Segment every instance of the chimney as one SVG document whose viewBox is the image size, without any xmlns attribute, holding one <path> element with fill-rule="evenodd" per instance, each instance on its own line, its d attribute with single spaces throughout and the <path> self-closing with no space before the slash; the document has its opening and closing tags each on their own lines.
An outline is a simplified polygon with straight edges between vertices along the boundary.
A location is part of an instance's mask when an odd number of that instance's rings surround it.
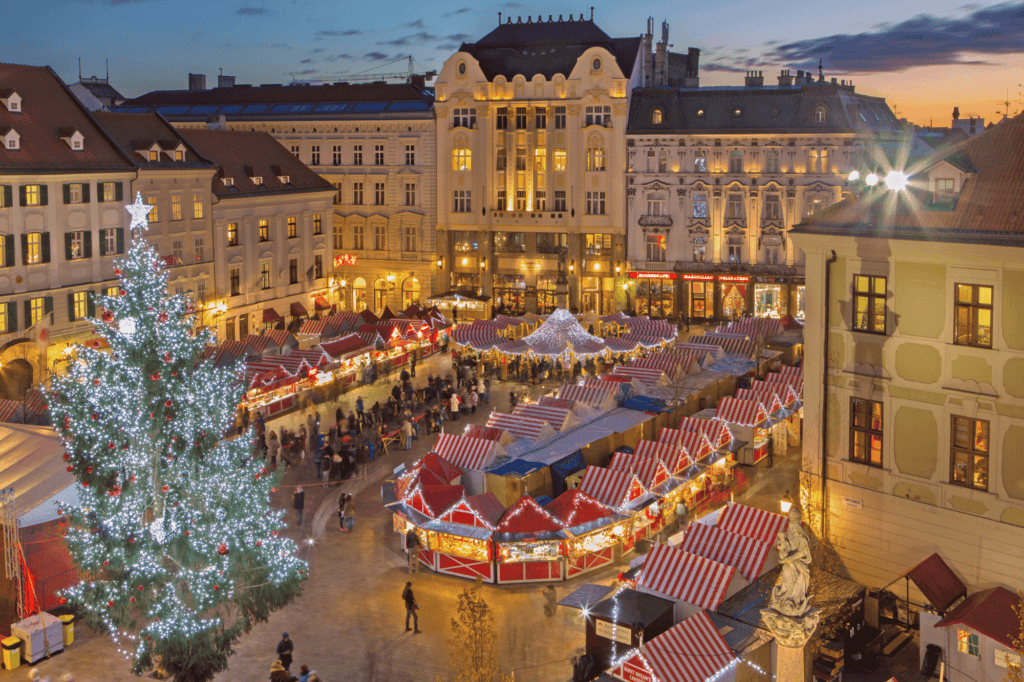
<svg viewBox="0 0 1024 682">
<path fill-rule="evenodd" d="M 423 75 L 418 74 L 414 74 L 410 76 L 409 81 L 410 84 L 416 87 L 423 88 L 425 87 L 426 77 Z"/>
<path fill-rule="evenodd" d="M 235 86 L 235 76 L 226 76 L 222 74 L 218 76 L 218 88 L 230 88 Z"/>
<path fill-rule="evenodd" d="M 699 88 L 699 67 L 700 49 L 691 47 L 688 50 L 686 62 L 686 75 L 684 81 L 683 87 L 692 88 Z"/>
<path fill-rule="evenodd" d="M 644 57 L 643 84 L 646 88 L 653 84 L 653 75 L 652 52 L 653 32 L 654 22 L 653 17 L 649 17 L 647 21 L 647 30 L 643 37 L 644 45 Z"/>
<path fill-rule="evenodd" d="M 762 87 L 764 83 L 763 71 L 747 71 L 745 78 L 745 87 Z"/>
<path fill-rule="evenodd" d="M 202 91 L 206 90 L 206 74 L 195 74 L 189 73 L 188 79 L 190 91 Z"/>
<path fill-rule="evenodd" d="M 954 122 L 958 120 L 960 116 L 959 108 L 955 106 L 952 114 L 952 118 Z"/>
<path fill-rule="evenodd" d="M 656 51 L 654 59 L 654 74 L 653 85 L 660 86 L 668 85 L 668 60 L 667 53 L 669 24 L 662 22 L 662 38 L 656 45 Z"/>
<path fill-rule="evenodd" d="M 805 72 L 805 80 L 804 82 L 809 84 L 814 82 L 814 78 L 812 73 L 810 71 L 806 71 L 808 72 Z"/>
<path fill-rule="evenodd" d="M 793 77 L 791 74 L 789 69 L 785 69 L 780 71 L 780 75 L 778 77 L 778 86 L 789 86 L 793 85 Z"/>
</svg>

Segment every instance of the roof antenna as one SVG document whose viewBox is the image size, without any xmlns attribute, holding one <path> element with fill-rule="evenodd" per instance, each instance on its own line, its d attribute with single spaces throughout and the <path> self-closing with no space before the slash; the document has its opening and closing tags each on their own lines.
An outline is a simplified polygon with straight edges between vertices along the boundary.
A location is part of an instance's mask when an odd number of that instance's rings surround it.
<svg viewBox="0 0 1024 682">
<path fill-rule="evenodd" d="M 499 20 L 499 25 L 501 25 L 502 21 L 502 12 L 500 11 L 498 12 Z"/>
<path fill-rule="evenodd" d="M 78 60 L 79 66 L 79 78 L 80 82 L 82 79 L 81 62 L 81 58 L 80 56 Z"/>
<path fill-rule="evenodd" d="M 819 82 L 824 82 L 823 72 L 822 61 L 823 60 L 819 59 L 819 64 L 818 68 L 819 72 Z"/>
<path fill-rule="evenodd" d="M 106 65 L 106 79 L 109 84 L 109 58 L 105 59 Z"/>
<path fill-rule="evenodd" d="M 590 21 L 593 21 L 594 17 L 594 8 L 592 5 L 590 8 L 591 15 L 590 17 Z"/>
</svg>

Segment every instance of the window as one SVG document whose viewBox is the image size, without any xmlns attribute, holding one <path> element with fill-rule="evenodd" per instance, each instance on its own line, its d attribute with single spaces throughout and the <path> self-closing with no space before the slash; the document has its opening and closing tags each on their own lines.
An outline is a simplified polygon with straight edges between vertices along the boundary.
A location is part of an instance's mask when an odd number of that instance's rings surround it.
<svg viewBox="0 0 1024 682">
<path fill-rule="evenodd" d="M 742 263 L 742 244 L 730 244 L 728 247 L 728 263 Z"/>
<path fill-rule="evenodd" d="M 67 260 L 81 259 L 86 257 L 85 251 L 86 233 L 83 231 L 74 231 L 66 234 L 67 244 Z"/>
<path fill-rule="evenodd" d="M 322 235 L 322 215 L 318 213 L 313 215 L 313 235 Z"/>
<path fill-rule="evenodd" d="M 767 194 L 765 197 L 765 214 L 764 216 L 766 220 L 781 220 L 781 198 L 779 194 Z"/>
<path fill-rule="evenodd" d="M 664 262 L 666 259 L 666 235 L 654 235 L 648 234 L 645 239 L 647 248 L 647 260 L 655 262 Z"/>
<path fill-rule="evenodd" d="M 207 282 L 204 280 L 199 280 L 196 284 L 196 292 L 197 300 L 204 303 L 207 299 Z"/>
<path fill-rule="evenodd" d="M 701 173 L 707 173 L 707 162 L 705 152 L 701 151 L 694 152 L 694 172 Z"/>
<path fill-rule="evenodd" d="M 527 170 L 527 150 L 524 148 L 517 148 L 515 156 L 515 170 L 521 172 Z"/>
<path fill-rule="evenodd" d="M 118 183 L 112 182 L 105 182 L 100 185 L 101 189 L 102 199 L 103 202 L 110 202 L 117 201 L 117 187 Z"/>
<path fill-rule="evenodd" d="M 528 116 L 526 107 L 516 107 L 516 116 L 515 121 L 517 130 L 526 130 L 528 127 Z"/>
<path fill-rule="evenodd" d="M 374 227 L 374 246 L 376 251 L 386 251 L 386 227 L 382 224 L 376 224 Z"/>
<path fill-rule="evenodd" d="M 298 259 L 289 259 L 289 284 L 298 284 Z"/>
<path fill-rule="evenodd" d="M 815 108 L 814 115 L 814 122 L 818 123 L 822 123 L 826 122 L 827 118 L 827 110 L 825 106 L 821 105 Z"/>
<path fill-rule="evenodd" d="M 587 192 L 586 203 L 586 215 L 605 215 L 605 192 Z"/>
<path fill-rule="evenodd" d="M 182 220 L 182 198 L 180 194 L 171 194 L 171 221 L 178 221 Z"/>
<path fill-rule="evenodd" d="M 150 195 L 145 197 L 145 203 L 152 207 L 148 215 L 148 222 L 151 223 L 159 222 L 158 211 L 158 199 L 157 195 Z"/>
<path fill-rule="evenodd" d="M 612 248 L 612 234 L 585 234 L 584 244 L 585 246 L 585 255 L 592 256 L 609 256 Z"/>
<path fill-rule="evenodd" d="M 478 252 L 478 233 L 475 231 L 453 231 L 452 236 L 453 248 L 455 252 Z"/>
<path fill-rule="evenodd" d="M 538 190 L 534 192 L 534 209 L 537 211 L 547 211 L 546 190 Z"/>
<path fill-rule="evenodd" d="M 37 206 L 42 205 L 41 202 L 42 186 L 37 184 L 23 186 L 23 197 L 22 206 Z"/>
<path fill-rule="evenodd" d="M 825 148 L 819 149 L 811 149 L 808 153 L 808 173 L 826 173 L 830 172 L 829 159 L 829 151 Z"/>
<path fill-rule="evenodd" d="M 297 216 L 287 216 L 287 238 L 297 238 Z"/>
<path fill-rule="evenodd" d="M 332 165 L 337 166 L 342 165 L 342 153 L 340 145 L 333 145 L 332 150 Z"/>
<path fill-rule="evenodd" d="M 230 295 L 235 296 L 240 295 L 240 270 L 236 268 L 231 269 L 229 278 L 230 282 Z"/>
<path fill-rule="evenodd" d="M 776 174 L 780 173 L 780 156 L 778 150 L 765 150 L 765 165 L 764 172 L 768 174 Z"/>
<path fill-rule="evenodd" d="M 598 147 L 592 147 L 587 149 L 587 171 L 605 171 L 605 152 L 604 148 Z"/>
<path fill-rule="evenodd" d="M 935 178 L 934 203 L 952 203 L 954 196 L 954 179 L 950 178 Z"/>
<path fill-rule="evenodd" d="M 363 205 L 364 201 L 363 190 L 363 182 L 357 182 L 353 184 L 353 205 Z"/>
<path fill-rule="evenodd" d="M 693 209 L 692 214 L 694 218 L 704 219 L 708 218 L 708 198 L 706 193 L 697 193 L 693 195 Z"/>
<path fill-rule="evenodd" d="M 736 174 L 743 173 L 743 152 L 740 150 L 731 150 L 729 157 L 729 173 Z"/>
<path fill-rule="evenodd" d="M 200 263 L 204 261 L 204 238 L 200 237 L 196 237 L 194 240 L 194 251 L 195 261 Z"/>
<path fill-rule="evenodd" d="M 515 196 L 515 210 L 520 211 L 526 211 L 526 205 L 527 193 L 525 189 L 517 189 Z"/>
<path fill-rule="evenodd" d="M 706 248 L 704 244 L 694 244 L 692 248 L 693 254 L 692 262 L 697 262 L 701 263 L 705 262 L 706 252 Z"/>
<path fill-rule="evenodd" d="M 454 190 L 454 195 L 453 212 L 460 213 L 467 213 L 471 212 L 471 190 Z"/>
<path fill-rule="evenodd" d="M 405 147 L 405 166 L 415 166 L 415 145 L 407 144 Z"/>
<path fill-rule="evenodd" d="M 507 152 L 505 147 L 500 147 L 496 149 L 495 162 L 495 167 L 496 171 L 505 171 L 507 168 Z"/>
<path fill-rule="evenodd" d="M 565 149 L 556 149 L 554 151 L 553 170 L 557 172 L 561 172 L 566 170 L 567 160 L 567 154 Z"/>
<path fill-rule="evenodd" d="M 475 128 L 476 124 L 476 112 L 475 108 L 456 108 L 453 112 L 453 127 Z"/>
<path fill-rule="evenodd" d="M 965 630 L 958 629 L 957 633 L 958 641 L 958 651 L 976 657 L 980 658 L 980 653 L 979 638 L 977 634 L 972 634 Z"/>
<path fill-rule="evenodd" d="M 563 212 L 567 210 L 566 196 L 566 192 L 562 191 L 556 190 L 554 194 L 554 211 L 563 211 Z"/>
<path fill-rule="evenodd" d="M 119 286 L 106 287 L 108 288 L 103 289 L 103 295 L 107 296 L 111 296 L 111 297 L 119 295 Z"/>
<path fill-rule="evenodd" d="M 374 205 L 379 206 L 385 205 L 385 183 L 374 183 Z"/>
<path fill-rule="evenodd" d="M 239 244 L 238 237 L 238 222 L 230 222 L 227 227 L 227 246 L 236 246 Z"/>
<path fill-rule="evenodd" d="M 536 233 L 536 252 L 542 254 L 558 254 L 561 247 L 567 247 L 567 234 L 563 233 Z"/>
<path fill-rule="evenodd" d="M 508 127 L 508 109 L 505 107 L 496 108 L 496 130 L 506 130 Z"/>
<path fill-rule="evenodd" d="M 261 277 L 260 275 L 261 288 L 264 290 L 270 289 L 271 285 L 271 278 L 270 263 L 265 262 L 261 264 Z"/>
<path fill-rule="evenodd" d="M 67 199 L 66 203 L 73 204 L 78 204 L 83 203 L 83 183 L 72 183 L 67 186 Z"/>
<path fill-rule="evenodd" d="M 472 161 L 471 160 L 471 150 L 465 147 L 457 147 L 453 149 L 453 171 L 466 171 L 471 170 Z"/>
<path fill-rule="evenodd" d="M 765 263 L 774 265 L 779 263 L 780 251 L 779 247 L 775 246 L 765 246 Z"/>
<path fill-rule="evenodd" d="M 647 216 L 662 216 L 667 215 L 667 201 L 664 194 L 650 194 L 647 199 Z"/>
<path fill-rule="evenodd" d="M 863 275 L 857 275 L 854 279 L 854 329 L 871 333 L 886 334 L 886 301 L 887 281 L 886 277 Z"/>
<path fill-rule="evenodd" d="M 269 241 L 270 237 L 269 232 L 269 223 L 268 219 L 259 219 L 258 226 L 259 242 L 265 242 Z"/>
<path fill-rule="evenodd" d="M 608 127 L 611 123 L 611 106 L 588 106 L 585 110 L 585 126 L 590 126 L 594 125 Z"/>
<path fill-rule="evenodd" d="M 183 263 L 183 242 L 180 240 L 173 240 L 172 243 L 172 254 L 175 266 Z"/>
<path fill-rule="evenodd" d="M 363 160 L 362 145 L 354 145 L 353 150 L 353 165 L 359 166 L 363 165 Z"/>
<path fill-rule="evenodd" d="M 542 130 L 546 129 L 547 119 L 547 111 L 545 107 L 539 107 L 535 109 L 535 130 Z"/>
<path fill-rule="evenodd" d="M 405 206 L 411 207 L 416 206 L 416 183 L 405 183 Z"/>
<path fill-rule="evenodd" d="M 313 145 L 311 148 L 311 165 L 320 165 L 320 149 L 319 145 Z"/>
<path fill-rule="evenodd" d="M 743 219 L 743 198 L 742 194 L 736 193 L 732 193 L 728 195 L 727 202 L 726 218 L 733 219 Z"/>
<path fill-rule="evenodd" d="M 24 252 L 23 256 L 25 264 L 38 264 L 44 262 L 42 255 L 42 233 L 35 232 L 26 234 L 23 240 Z"/>
<path fill-rule="evenodd" d="M 661 109 L 655 108 L 652 113 L 652 124 L 657 125 L 662 124 L 663 120 L 663 113 Z"/>
<path fill-rule="evenodd" d="M 335 223 L 333 228 L 334 244 L 334 249 L 339 250 L 343 249 L 343 239 L 344 229 L 343 225 L 339 223 Z"/>
<path fill-rule="evenodd" d="M 566 129 L 566 106 L 556 106 L 554 109 L 554 129 Z"/>
<path fill-rule="evenodd" d="M 403 244 L 405 252 L 417 252 L 417 229 L 413 226 L 405 226 L 403 232 Z"/>
<path fill-rule="evenodd" d="M 993 287 L 989 286 L 962 284 L 956 284 L 955 322 L 956 330 L 954 342 L 958 345 L 965 345 L 988 348 L 992 348 Z"/>
<path fill-rule="evenodd" d="M 29 301 L 29 326 L 35 325 L 42 320 L 47 313 L 46 308 L 46 299 L 42 297 L 38 298 L 34 298 Z"/>
<path fill-rule="evenodd" d="M 989 440 L 989 421 L 953 415 L 951 419 L 951 483 L 981 490 L 988 490 Z"/>
<path fill-rule="evenodd" d="M 69 320 L 73 321 L 85 319 L 88 315 L 88 292 L 83 291 L 81 292 L 74 292 L 71 296 L 69 315 Z"/>
<path fill-rule="evenodd" d="M 850 406 L 850 460 L 878 467 L 882 467 L 883 417 L 883 404 L 879 402 L 851 397 Z"/>
<path fill-rule="evenodd" d="M 660 150 L 658 156 L 658 170 L 661 174 L 667 172 L 667 154 L 665 150 Z"/>
<path fill-rule="evenodd" d="M 102 230 L 100 234 L 101 238 L 101 246 L 102 248 L 101 255 L 111 255 L 120 253 L 122 249 L 118 242 L 118 235 L 119 233 L 117 228 L 107 228 Z"/>
<path fill-rule="evenodd" d="M 223 177 L 221 178 L 222 184 L 226 187 L 233 187 L 233 178 L 231 177 Z"/>
<path fill-rule="evenodd" d="M 300 153 L 300 149 L 298 145 L 291 145 L 290 148 L 291 153 L 297 158 L 298 158 Z"/>
<path fill-rule="evenodd" d="M 526 238 L 524 232 L 498 232 L 494 234 L 495 253 L 524 253 L 526 250 Z"/>
<path fill-rule="evenodd" d="M 353 226 L 353 249 L 360 250 L 364 250 L 364 224 L 358 223 Z"/>
<path fill-rule="evenodd" d="M 193 219 L 202 219 L 204 214 L 203 195 L 201 192 L 193 192 Z"/>
<path fill-rule="evenodd" d="M 384 155 L 384 144 L 376 144 L 374 150 L 374 165 L 381 166 L 385 164 Z"/>
</svg>

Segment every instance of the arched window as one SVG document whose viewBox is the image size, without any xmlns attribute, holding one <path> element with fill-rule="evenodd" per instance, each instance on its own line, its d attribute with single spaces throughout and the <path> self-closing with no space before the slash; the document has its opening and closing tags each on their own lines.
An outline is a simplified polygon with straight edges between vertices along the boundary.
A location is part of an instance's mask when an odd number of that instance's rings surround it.
<svg viewBox="0 0 1024 682">
<path fill-rule="evenodd" d="M 815 108 L 814 115 L 814 122 L 819 123 L 823 123 L 827 121 L 827 109 L 824 105 L 820 105 Z"/>
<path fill-rule="evenodd" d="M 413 277 L 409 277 L 404 280 L 402 287 L 402 302 L 403 310 L 416 303 L 420 298 L 420 285 L 417 278 Z"/>
<path fill-rule="evenodd" d="M 662 124 L 663 118 L 663 113 L 661 109 L 654 109 L 652 113 L 652 124 L 658 125 Z"/>
<path fill-rule="evenodd" d="M 694 153 L 694 172 L 701 173 L 707 173 L 707 162 L 705 152 L 699 150 Z"/>
<path fill-rule="evenodd" d="M 453 150 L 453 171 L 466 171 L 471 170 L 471 150 L 466 147 L 455 147 Z"/>
<path fill-rule="evenodd" d="M 383 278 L 379 278 L 375 280 L 374 287 L 374 311 L 378 312 L 383 310 L 388 304 L 388 294 L 390 287 L 389 282 Z"/>
<path fill-rule="evenodd" d="M 367 306 L 366 297 L 366 281 L 361 277 L 356 277 L 353 282 L 353 310 L 358 311 L 364 310 Z"/>
</svg>

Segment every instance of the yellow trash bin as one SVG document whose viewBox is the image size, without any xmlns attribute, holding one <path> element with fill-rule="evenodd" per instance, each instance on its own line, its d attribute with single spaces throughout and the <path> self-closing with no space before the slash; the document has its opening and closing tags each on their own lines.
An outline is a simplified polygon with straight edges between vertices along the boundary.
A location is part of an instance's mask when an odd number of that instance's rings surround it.
<svg viewBox="0 0 1024 682">
<path fill-rule="evenodd" d="M 59 618 L 62 622 L 63 638 L 63 642 L 64 646 L 70 646 L 74 640 L 74 624 L 75 616 L 71 614 L 60 615 Z"/>
<path fill-rule="evenodd" d="M 11 670 L 18 668 L 21 662 L 20 651 L 21 640 L 16 637 L 10 637 L 2 639 L 3 655 L 3 664 L 6 669 Z"/>
</svg>

